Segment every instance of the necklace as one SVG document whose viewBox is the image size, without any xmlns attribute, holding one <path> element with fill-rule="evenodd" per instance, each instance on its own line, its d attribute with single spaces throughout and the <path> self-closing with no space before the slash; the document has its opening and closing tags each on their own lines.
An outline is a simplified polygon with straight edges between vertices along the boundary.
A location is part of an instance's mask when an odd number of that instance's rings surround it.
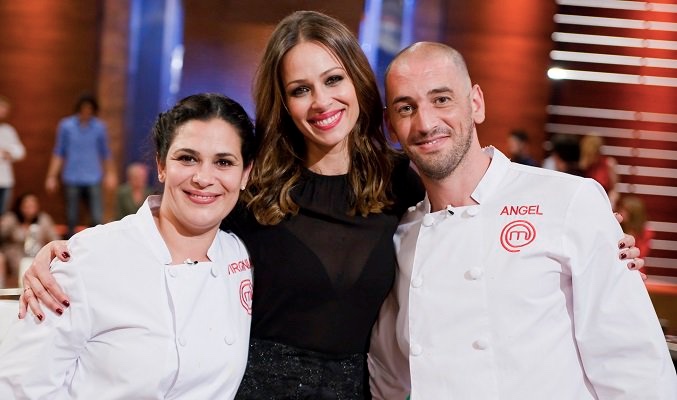
<svg viewBox="0 0 677 400">
<path fill-rule="evenodd" d="M 188 258 L 182 262 L 187 265 L 195 265 L 199 262 L 197 261 L 193 261 L 192 259 Z"/>
</svg>

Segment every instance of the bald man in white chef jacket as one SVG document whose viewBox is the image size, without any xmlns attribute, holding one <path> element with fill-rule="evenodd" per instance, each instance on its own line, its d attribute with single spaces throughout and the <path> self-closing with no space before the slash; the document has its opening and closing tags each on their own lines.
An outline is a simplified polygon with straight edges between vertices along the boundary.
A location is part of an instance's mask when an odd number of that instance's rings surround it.
<svg viewBox="0 0 677 400">
<path fill-rule="evenodd" d="M 677 399 L 677 378 L 657 317 L 638 271 L 628 271 L 616 256 L 622 232 L 613 216 L 604 189 L 593 180 L 511 163 L 499 150 L 480 147 L 475 125 L 484 121 L 484 100 L 480 86 L 472 84 L 460 53 L 439 43 L 416 43 L 397 55 L 386 73 L 386 118 L 390 132 L 419 169 L 427 197 L 404 216 L 395 236 L 399 267 L 395 289 L 383 308 L 374 330 L 369 357 L 372 393 L 376 399 L 450 400 L 543 399 Z"/>
</svg>

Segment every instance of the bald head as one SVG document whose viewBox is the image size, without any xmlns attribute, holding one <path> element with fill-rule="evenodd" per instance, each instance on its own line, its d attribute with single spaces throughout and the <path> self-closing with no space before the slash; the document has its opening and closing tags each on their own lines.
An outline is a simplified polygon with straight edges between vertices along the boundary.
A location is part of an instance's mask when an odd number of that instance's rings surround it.
<svg viewBox="0 0 677 400">
<path fill-rule="evenodd" d="M 454 68 L 457 77 L 467 83 L 468 89 L 471 85 L 471 82 L 467 66 L 463 57 L 458 51 L 451 47 L 441 43 L 435 42 L 417 42 L 401 50 L 394 58 L 386 69 L 385 75 L 386 87 L 387 85 L 388 77 L 391 72 L 403 67 L 409 66 L 410 62 L 424 62 L 427 60 L 435 60 L 446 59 Z"/>
</svg>

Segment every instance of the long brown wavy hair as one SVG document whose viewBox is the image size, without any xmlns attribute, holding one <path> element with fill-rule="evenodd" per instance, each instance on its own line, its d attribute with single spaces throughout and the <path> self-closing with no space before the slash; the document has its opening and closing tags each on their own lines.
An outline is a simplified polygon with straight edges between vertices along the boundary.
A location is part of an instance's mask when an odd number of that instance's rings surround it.
<svg viewBox="0 0 677 400">
<path fill-rule="evenodd" d="M 257 155 L 244 198 L 259 223 L 266 225 L 275 225 L 289 215 L 295 215 L 300 209 L 290 196 L 290 191 L 298 182 L 305 167 L 306 145 L 303 137 L 286 110 L 281 73 L 282 59 L 288 51 L 300 42 L 315 42 L 328 49 L 341 63 L 355 88 L 360 110 L 357 122 L 349 134 L 348 144 L 350 164 L 348 172 L 348 181 L 352 190 L 350 194 L 350 215 L 378 213 L 390 204 L 388 188 L 393 165 L 393 150 L 387 143 L 382 127 L 382 104 L 375 77 L 371 68 L 355 37 L 345 25 L 333 18 L 319 12 L 307 11 L 297 11 L 284 18 L 273 31 L 256 74 L 253 89 L 256 106 L 256 133 L 258 144 Z"/>
</svg>

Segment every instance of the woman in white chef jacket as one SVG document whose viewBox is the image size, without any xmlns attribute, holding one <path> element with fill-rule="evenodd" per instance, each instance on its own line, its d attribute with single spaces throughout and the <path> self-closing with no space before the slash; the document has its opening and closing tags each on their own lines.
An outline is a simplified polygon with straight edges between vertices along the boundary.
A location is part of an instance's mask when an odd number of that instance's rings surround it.
<svg viewBox="0 0 677 400">
<path fill-rule="evenodd" d="M 182 99 L 175 107 L 159 116 L 152 133 L 156 148 L 158 176 L 164 187 L 163 196 L 150 196 L 138 212 L 119 221 L 88 229 L 70 239 L 68 247 L 79 255 L 68 264 L 56 261 L 53 266 L 54 275 L 71 296 L 70 307 L 61 310 L 62 318 L 40 316 L 16 321 L 0 346 L 0 399 L 179 399 L 233 399 L 246 365 L 251 307 L 251 270 L 246 249 L 236 236 L 218 229 L 221 221 L 232 209 L 247 181 L 253 157 L 253 125 L 241 105 L 218 94 L 199 94 Z"/>
</svg>

